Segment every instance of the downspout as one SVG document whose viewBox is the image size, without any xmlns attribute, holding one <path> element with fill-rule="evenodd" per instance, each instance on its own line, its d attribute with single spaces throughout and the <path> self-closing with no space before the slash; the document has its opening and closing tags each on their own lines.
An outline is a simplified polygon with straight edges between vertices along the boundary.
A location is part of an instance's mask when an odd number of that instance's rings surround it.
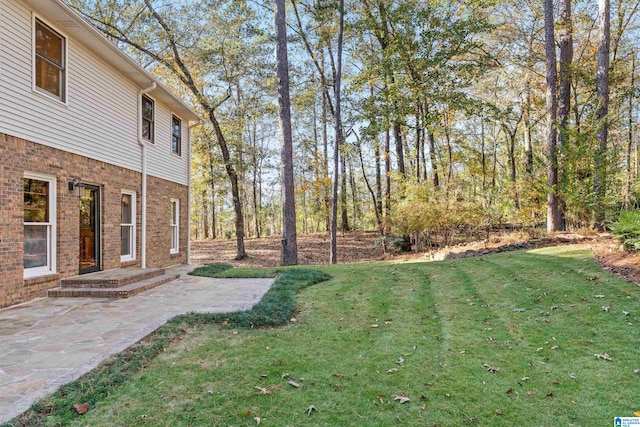
<svg viewBox="0 0 640 427">
<path fill-rule="evenodd" d="M 201 118 L 199 121 L 189 126 L 188 131 L 188 148 L 187 152 L 188 164 L 188 188 L 187 211 L 187 256 L 186 261 L 187 265 L 191 265 L 190 252 L 191 254 L 191 226 L 190 228 L 191 220 L 191 155 L 192 157 L 191 148 L 192 147 L 191 140 L 191 129 L 195 127 L 203 125 L 204 122 Z"/>
<path fill-rule="evenodd" d="M 142 187 L 141 192 L 141 268 L 146 268 L 146 240 L 147 218 L 146 206 L 147 198 L 147 177 L 146 168 L 147 164 L 146 153 L 146 144 L 143 140 L 142 133 L 142 95 L 148 93 L 156 88 L 156 83 L 152 82 L 150 86 L 138 91 L 137 106 L 138 113 L 137 116 L 137 141 L 141 148 Z"/>
</svg>

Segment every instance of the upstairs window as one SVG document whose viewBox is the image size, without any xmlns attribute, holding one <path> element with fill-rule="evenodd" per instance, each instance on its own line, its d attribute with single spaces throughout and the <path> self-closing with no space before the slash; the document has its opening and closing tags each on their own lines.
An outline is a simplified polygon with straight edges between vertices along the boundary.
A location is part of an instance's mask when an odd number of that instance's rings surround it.
<svg viewBox="0 0 640 427">
<path fill-rule="evenodd" d="M 142 138 L 151 143 L 154 143 L 154 101 L 150 98 L 144 95 L 142 97 Z"/>
<path fill-rule="evenodd" d="M 175 116 L 172 116 L 172 151 L 174 154 L 181 155 L 181 145 L 182 127 L 181 120 Z"/>
<path fill-rule="evenodd" d="M 45 93 L 65 103 L 65 89 L 66 81 L 65 56 L 66 42 L 64 37 L 36 18 L 35 23 L 35 61 L 34 68 L 35 88 L 37 91 Z"/>
</svg>

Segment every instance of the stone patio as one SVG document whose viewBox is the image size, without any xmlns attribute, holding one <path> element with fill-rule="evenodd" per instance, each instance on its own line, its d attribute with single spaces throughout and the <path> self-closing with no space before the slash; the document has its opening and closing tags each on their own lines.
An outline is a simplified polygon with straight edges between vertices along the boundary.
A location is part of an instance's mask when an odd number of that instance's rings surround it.
<svg viewBox="0 0 640 427">
<path fill-rule="evenodd" d="M 186 266 L 167 268 L 167 274 L 177 274 L 179 278 L 127 299 L 83 298 L 45 298 L 0 310 L 0 424 L 5 422 L 27 410 L 35 401 L 57 390 L 61 385 L 74 380 L 94 368 L 109 355 L 120 352 L 149 334 L 174 316 L 188 312 L 224 312 L 248 309 L 258 302 L 273 283 L 273 279 L 213 279 L 185 275 L 194 267 Z"/>
</svg>

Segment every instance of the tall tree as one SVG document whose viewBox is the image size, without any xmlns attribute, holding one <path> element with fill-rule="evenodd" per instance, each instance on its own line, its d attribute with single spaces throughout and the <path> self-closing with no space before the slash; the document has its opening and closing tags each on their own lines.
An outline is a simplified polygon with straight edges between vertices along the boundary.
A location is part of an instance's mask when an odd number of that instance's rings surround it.
<svg viewBox="0 0 640 427">
<path fill-rule="evenodd" d="M 597 134 L 597 140 L 598 144 L 594 160 L 595 172 L 594 182 L 595 206 L 595 228 L 603 231 L 605 223 L 605 203 L 607 172 L 606 156 L 608 133 L 609 84 L 609 62 L 610 40 L 610 0 L 599 0 L 599 22 L 598 43 L 597 60 L 596 81 L 598 104 L 596 115 L 599 130 Z"/>
<path fill-rule="evenodd" d="M 557 108 L 557 101 L 556 90 L 557 74 L 554 27 L 553 0 L 545 0 L 544 5 L 546 72 L 546 98 L 547 120 L 546 137 L 547 157 L 547 231 L 551 233 L 557 231 L 559 223 L 558 214 L 558 204 L 557 189 L 558 179 L 557 156 L 557 130 L 556 126 Z"/>
<path fill-rule="evenodd" d="M 330 264 L 337 264 L 337 225 L 338 194 L 339 152 L 340 145 L 342 138 L 341 108 L 341 89 L 342 67 L 342 57 L 344 24 L 344 0 L 339 0 L 339 19 L 337 55 L 337 66 L 335 80 L 335 141 L 334 160 L 333 164 L 334 168 L 334 173 L 332 206 Z"/>
<path fill-rule="evenodd" d="M 566 175 L 563 165 L 562 156 L 567 148 L 569 140 L 569 118 L 571 110 L 571 89 L 572 75 L 573 45 L 572 6 L 571 0 L 562 0 L 561 17 L 559 36 L 559 82 L 558 105 L 558 120 L 559 130 L 558 141 L 560 157 L 558 166 L 560 170 L 561 181 L 563 184 L 566 180 Z M 565 220 L 566 203 L 563 196 L 558 198 L 559 210 L 558 218 L 559 222 L 558 226 L 560 230 L 566 230 L 566 218 Z"/>
<path fill-rule="evenodd" d="M 277 61 L 278 95 L 281 141 L 281 156 L 283 175 L 284 194 L 283 213 L 283 233 L 281 261 L 282 265 L 294 265 L 298 264 L 297 254 L 296 214 L 295 201 L 295 188 L 293 170 L 293 147 L 291 125 L 288 60 L 286 26 L 286 17 L 285 0 L 276 0 L 275 27 L 277 48 L 276 53 Z"/>
</svg>

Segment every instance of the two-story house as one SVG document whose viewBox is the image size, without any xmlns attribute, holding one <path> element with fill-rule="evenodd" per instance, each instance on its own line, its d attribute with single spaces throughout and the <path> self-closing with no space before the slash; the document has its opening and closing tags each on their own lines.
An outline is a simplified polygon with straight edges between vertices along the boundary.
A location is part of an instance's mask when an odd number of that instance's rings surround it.
<svg viewBox="0 0 640 427">
<path fill-rule="evenodd" d="M 0 171 L 0 308 L 45 295 L 47 290 L 57 286 L 62 278 L 90 272 L 128 267 L 164 267 L 188 262 L 189 232 L 190 126 L 201 120 L 185 104 L 60 0 L 0 0 Z"/>
</svg>

